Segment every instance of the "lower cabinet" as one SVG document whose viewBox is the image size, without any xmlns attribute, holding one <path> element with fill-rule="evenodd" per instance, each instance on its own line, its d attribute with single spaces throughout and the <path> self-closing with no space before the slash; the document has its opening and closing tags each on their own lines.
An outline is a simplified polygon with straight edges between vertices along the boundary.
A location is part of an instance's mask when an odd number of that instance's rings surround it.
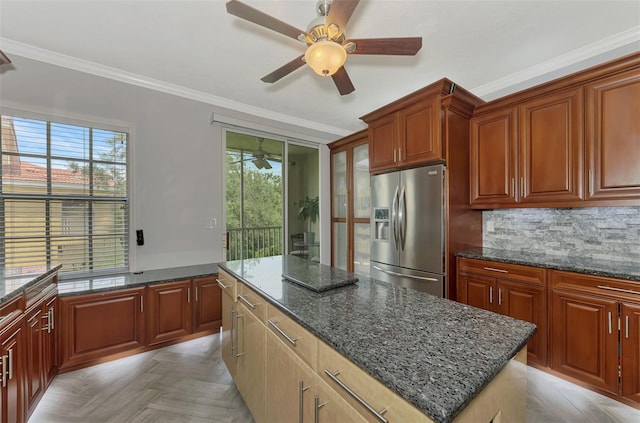
<svg viewBox="0 0 640 423">
<path fill-rule="evenodd" d="M 63 324 L 61 332 L 61 370 L 107 356 L 131 350 L 145 347 L 145 337 L 144 288 L 136 288 L 109 292 L 60 298 L 61 320 Z"/>
<path fill-rule="evenodd" d="M 45 300 L 42 317 L 46 319 L 46 324 L 43 333 L 43 358 L 44 380 L 45 389 L 49 385 L 57 373 L 58 369 L 58 345 L 57 338 L 59 322 L 58 317 L 58 296 L 55 295 Z"/>
<path fill-rule="evenodd" d="M 192 333 L 192 285 L 191 280 L 176 282 L 166 283 L 148 286 L 147 297 L 147 309 L 148 345 L 154 345 L 188 335 Z"/>
<path fill-rule="evenodd" d="M 256 316 L 243 304 L 239 304 L 238 311 L 236 315 L 237 323 L 237 356 L 235 381 L 238 389 L 242 396 L 254 419 L 258 423 L 265 422 L 265 368 L 266 328 L 263 322 Z"/>
<path fill-rule="evenodd" d="M 17 315 L 14 321 L 8 324 L 0 330 L 0 386 L 1 390 L 0 399 L 0 420 L 4 423 L 14 423 L 26 421 L 26 399 L 24 393 L 26 374 L 25 370 L 26 344 L 24 325 L 24 318 Z"/>
<path fill-rule="evenodd" d="M 313 420 L 308 420 L 318 423 L 352 422 L 356 423 L 369 421 L 361 415 L 339 394 L 327 384 L 317 375 L 315 385 L 313 410 L 314 416 Z M 422 421 L 420 419 L 411 421 Z M 422 419 L 426 418 L 423 415 Z M 408 422 L 411 420 L 404 420 Z"/>
<path fill-rule="evenodd" d="M 235 379 L 236 375 L 236 348 L 237 342 L 235 326 L 236 321 L 237 307 L 236 287 L 237 281 L 225 272 L 219 269 L 219 274 L 216 280 L 222 292 L 221 296 L 222 310 L 221 344 L 222 358 L 231 376 Z"/>
<path fill-rule="evenodd" d="M 537 328 L 536 333 L 528 343 L 528 362 L 548 366 L 547 352 L 548 348 L 547 337 L 547 297 L 545 269 L 463 258 L 458 258 L 457 290 L 459 302 L 536 324 Z"/>
<path fill-rule="evenodd" d="M 622 395 L 624 397 L 640 403 L 640 304 L 621 303 L 621 315 L 623 326 L 623 330 L 620 335 L 621 341 L 621 353 L 622 357 L 621 361 Z"/>
<path fill-rule="evenodd" d="M 193 279 L 193 289 L 194 293 L 193 304 L 193 332 L 208 331 L 214 331 L 220 328 L 222 321 L 221 289 L 218 285 L 215 277 Z"/>
<path fill-rule="evenodd" d="M 26 369 L 27 377 L 26 382 L 27 404 L 27 409 L 32 410 L 43 392 L 44 378 L 44 371 L 43 367 L 44 361 L 43 334 L 42 336 L 43 329 L 42 314 L 41 307 L 35 307 L 35 309 L 28 310 L 26 314 L 27 321 L 26 328 L 26 338 L 27 342 L 26 353 Z"/>
</svg>

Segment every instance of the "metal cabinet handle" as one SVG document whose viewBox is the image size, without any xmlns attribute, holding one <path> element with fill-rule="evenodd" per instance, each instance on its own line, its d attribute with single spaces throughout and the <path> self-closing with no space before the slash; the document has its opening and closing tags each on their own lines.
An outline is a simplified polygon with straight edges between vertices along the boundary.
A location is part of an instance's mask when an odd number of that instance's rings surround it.
<svg viewBox="0 0 640 423">
<path fill-rule="evenodd" d="M 243 315 L 238 312 L 236 313 L 237 329 L 237 340 L 238 338 L 237 346 L 238 348 L 237 349 L 238 353 L 236 354 L 235 355 L 236 358 L 242 356 L 246 354 L 243 352 L 239 352 L 239 348 L 240 330 L 239 319 L 245 316 Z"/>
<path fill-rule="evenodd" d="M 2 386 L 3 388 L 7 386 L 7 365 L 8 355 L 4 355 L 1 357 L 2 373 Z"/>
<path fill-rule="evenodd" d="M 50 318 L 49 323 L 50 331 L 53 331 L 55 328 L 55 312 L 54 308 L 50 308 L 49 311 L 51 317 Z"/>
<path fill-rule="evenodd" d="M 501 269 L 490 267 L 483 267 L 484 270 L 496 272 L 508 274 L 508 270 Z"/>
<path fill-rule="evenodd" d="M 258 304 L 253 304 L 245 297 L 241 295 L 238 295 L 238 298 L 241 300 L 252 309 L 255 309 L 257 305 Z"/>
<path fill-rule="evenodd" d="M 363 406 L 382 423 L 388 423 L 388 420 L 384 418 L 383 414 L 389 409 L 385 408 L 379 412 L 370 405 L 357 394 L 342 381 L 337 377 L 340 373 L 340 371 L 332 372 L 325 368 L 324 373 L 329 377 L 343 389 L 353 398 L 357 401 Z"/>
<path fill-rule="evenodd" d="M 625 316 L 625 338 L 628 339 L 629 337 L 629 315 Z"/>
<path fill-rule="evenodd" d="M 8 378 L 9 380 L 13 379 L 13 348 L 8 350 Z"/>
<path fill-rule="evenodd" d="M 402 161 L 402 149 L 400 148 L 398 148 L 398 161 Z"/>
<path fill-rule="evenodd" d="M 231 352 L 235 351 L 236 347 L 234 344 L 233 334 L 234 332 L 233 327 L 234 329 L 234 317 L 235 309 L 234 311 L 232 304 L 230 307 L 230 321 L 231 325 L 230 332 Z"/>
<path fill-rule="evenodd" d="M 229 288 L 231 286 L 229 285 L 224 285 L 222 281 L 220 279 L 216 278 L 216 281 L 221 288 L 225 290 Z"/>
<path fill-rule="evenodd" d="M 198 302 L 198 288 L 196 285 L 195 290 L 195 301 Z"/>
<path fill-rule="evenodd" d="M 144 311 L 144 298 L 142 295 L 140 298 L 140 312 L 143 313 Z"/>
<path fill-rule="evenodd" d="M 42 329 L 43 331 L 46 330 L 48 334 L 49 332 L 50 334 L 50 326 L 51 318 L 49 310 L 47 313 L 41 316 L 41 319 L 47 319 L 47 321 L 45 325 L 44 325 Z"/>
<path fill-rule="evenodd" d="M 612 313 L 610 312 L 608 312 L 608 328 L 609 334 L 612 334 Z"/>
<path fill-rule="evenodd" d="M 188 303 L 191 303 L 191 289 L 192 288 L 188 287 L 188 293 L 187 291 L 188 296 L 187 294 L 188 298 Z"/>
<path fill-rule="evenodd" d="M 490 304 L 493 304 L 493 287 L 489 287 L 489 296 Z"/>
<path fill-rule="evenodd" d="M 619 292 L 628 293 L 633 294 L 640 295 L 640 291 L 637 291 L 629 289 L 625 289 L 607 286 L 598 285 L 597 288 L 614 291 Z"/>
<path fill-rule="evenodd" d="M 299 384 L 299 423 L 303 423 L 304 416 L 303 409 L 303 403 L 304 405 L 303 396 L 305 391 L 309 389 L 309 387 L 304 388 L 304 381 L 300 379 Z"/>
<path fill-rule="evenodd" d="M 293 345 L 295 346 L 297 345 L 296 341 L 300 339 L 299 337 L 297 338 L 292 338 L 281 329 L 277 324 L 280 321 L 276 321 L 269 319 L 268 318 L 268 323 L 272 326 L 288 341 Z"/>
<path fill-rule="evenodd" d="M 393 153 L 394 157 L 393 159 L 394 163 L 397 161 L 396 158 L 396 150 L 394 149 Z"/>
<path fill-rule="evenodd" d="M 497 300 L 499 300 L 498 305 L 502 305 L 502 291 L 500 287 L 498 290 L 499 295 L 499 299 Z"/>
<path fill-rule="evenodd" d="M 520 195 L 523 196 L 524 196 L 525 189 L 524 178 L 525 177 L 521 177 L 520 180 Z"/>
<path fill-rule="evenodd" d="M 417 276 L 413 275 L 405 274 L 400 273 L 387 270 L 375 265 L 372 265 L 373 268 L 380 271 L 391 275 L 400 276 L 408 278 L 422 280 L 435 282 L 439 282 L 438 279 L 426 277 Z"/>
<path fill-rule="evenodd" d="M 592 196 L 593 196 L 593 173 L 592 169 L 589 169 L 588 174 L 588 183 L 589 195 Z"/>
<path fill-rule="evenodd" d="M 511 197 L 515 197 L 515 178 L 512 178 L 511 181 Z"/>
</svg>

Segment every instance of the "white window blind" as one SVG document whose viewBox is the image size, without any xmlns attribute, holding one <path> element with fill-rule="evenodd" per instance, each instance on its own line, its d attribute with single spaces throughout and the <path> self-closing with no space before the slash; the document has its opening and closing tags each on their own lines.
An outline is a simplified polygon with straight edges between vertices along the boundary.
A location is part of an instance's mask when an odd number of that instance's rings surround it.
<svg viewBox="0 0 640 423">
<path fill-rule="evenodd" d="M 128 269 L 128 246 L 127 133 L 33 119 L 3 115 L 1 136 L 0 237 L 0 267 L 28 273 L 29 268 L 46 264 L 62 263 L 61 272 L 85 272 L 119 271 Z"/>
</svg>

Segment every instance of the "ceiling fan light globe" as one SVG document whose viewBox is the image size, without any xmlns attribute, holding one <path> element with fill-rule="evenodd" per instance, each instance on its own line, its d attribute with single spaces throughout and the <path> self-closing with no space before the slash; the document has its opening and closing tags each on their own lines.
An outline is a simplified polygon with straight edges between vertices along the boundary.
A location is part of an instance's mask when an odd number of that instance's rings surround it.
<svg viewBox="0 0 640 423">
<path fill-rule="evenodd" d="M 343 46 L 333 41 L 321 40 L 309 46 L 305 53 L 305 61 L 314 71 L 316 73 L 321 76 L 330 76 L 336 73 L 344 64 L 347 57 L 347 53 Z"/>
</svg>

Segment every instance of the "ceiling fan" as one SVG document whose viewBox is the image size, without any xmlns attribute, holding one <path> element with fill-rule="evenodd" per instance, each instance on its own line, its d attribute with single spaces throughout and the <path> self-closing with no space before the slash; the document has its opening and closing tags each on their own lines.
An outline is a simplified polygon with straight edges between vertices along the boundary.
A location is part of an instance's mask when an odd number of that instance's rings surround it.
<svg viewBox="0 0 640 423">
<path fill-rule="evenodd" d="M 316 7 L 319 16 L 310 23 L 306 31 L 301 30 L 236 0 L 231 0 L 226 3 L 227 12 L 241 18 L 295 39 L 307 45 L 305 53 L 260 79 L 268 83 L 275 82 L 307 63 L 320 76 L 331 76 L 340 94 L 345 95 L 354 91 L 355 89 L 343 65 L 348 54 L 391 55 L 415 55 L 422 46 L 422 37 L 348 39 L 344 30 L 360 0 L 318 0 Z"/>
<path fill-rule="evenodd" d="M 274 157 L 262 149 L 262 144 L 265 138 L 257 138 L 259 144 L 258 149 L 251 152 L 251 156 L 238 161 L 234 162 L 235 163 L 251 160 L 257 169 L 271 169 L 272 165 L 268 161 L 281 162 L 281 159 L 278 157 Z"/>
</svg>

